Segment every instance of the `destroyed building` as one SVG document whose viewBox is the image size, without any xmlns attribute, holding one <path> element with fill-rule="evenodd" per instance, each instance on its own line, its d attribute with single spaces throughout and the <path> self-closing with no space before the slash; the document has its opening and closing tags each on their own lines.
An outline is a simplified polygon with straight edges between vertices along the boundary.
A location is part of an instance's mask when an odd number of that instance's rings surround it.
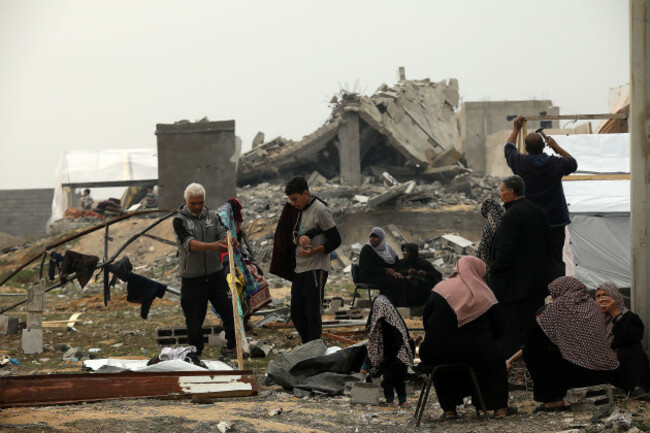
<svg viewBox="0 0 650 433">
<path fill-rule="evenodd" d="M 299 173 L 311 173 L 316 166 L 320 173 L 329 178 L 340 176 L 341 182 L 350 185 L 361 185 L 363 175 L 379 175 L 386 170 L 399 179 L 427 176 L 435 178 L 441 167 L 453 165 L 463 156 L 457 149 L 459 134 L 457 116 L 455 110 L 459 102 L 458 81 L 454 79 L 432 82 L 428 79 L 420 80 L 408 80 L 402 79 L 394 86 L 381 85 L 371 97 L 344 92 L 332 98 L 333 110 L 326 124 L 298 142 L 279 137 L 260 145 L 260 137 L 256 137 L 255 148 L 240 157 L 237 178 L 239 186 L 283 179 Z"/>
</svg>

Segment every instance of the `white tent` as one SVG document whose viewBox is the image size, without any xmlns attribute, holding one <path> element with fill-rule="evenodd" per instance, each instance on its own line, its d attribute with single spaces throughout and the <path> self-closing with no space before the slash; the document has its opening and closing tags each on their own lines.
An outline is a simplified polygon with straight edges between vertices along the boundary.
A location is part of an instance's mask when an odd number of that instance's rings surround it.
<svg viewBox="0 0 650 433">
<path fill-rule="evenodd" d="M 595 289 L 601 282 L 612 281 L 622 288 L 631 288 L 631 275 L 630 186 L 630 180 L 577 180 L 562 182 L 572 222 L 568 227 L 567 243 L 565 247 L 565 261 L 568 275 L 573 274 L 591 289 Z M 560 146 L 569 152 L 578 162 L 578 174 L 630 174 L 630 147 L 629 134 L 586 134 L 580 135 L 554 136 Z"/>
<path fill-rule="evenodd" d="M 95 186 L 126 186 L 148 181 L 156 181 L 158 177 L 157 163 L 158 165 L 157 151 L 153 149 L 111 149 L 103 150 L 71 151 L 62 156 L 56 173 L 54 196 L 52 206 L 52 214 L 47 223 L 48 227 L 52 222 L 62 218 L 66 209 L 77 205 L 77 203 L 70 203 L 71 195 L 67 193 L 76 188 L 83 188 Z"/>
</svg>

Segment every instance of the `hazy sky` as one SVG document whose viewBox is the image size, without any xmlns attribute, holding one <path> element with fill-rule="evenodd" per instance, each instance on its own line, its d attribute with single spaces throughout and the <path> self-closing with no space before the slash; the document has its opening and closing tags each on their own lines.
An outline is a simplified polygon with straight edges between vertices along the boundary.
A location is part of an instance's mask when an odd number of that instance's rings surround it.
<svg viewBox="0 0 650 433">
<path fill-rule="evenodd" d="M 329 98 L 343 88 L 371 95 L 381 83 L 395 84 L 397 67 L 405 66 L 408 79 L 428 78 L 437 81 L 452 77 L 458 78 L 462 100 L 551 99 L 563 114 L 608 112 L 608 89 L 629 82 L 629 29 L 627 0 L 466 1 L 452 0 L 295 1 L 191 1 L 0 0 L 0 189 L 52 188 L 57 163 L 65 151 L 107 148 L 156 148 L 155 125 L 185 119 L 236 120 L 236 132 L 247 150 L 257 130 L 265 133 L 267 140 L 279 135 L 296 140 L 318 128 L 329 117 Z"/>
</svg>

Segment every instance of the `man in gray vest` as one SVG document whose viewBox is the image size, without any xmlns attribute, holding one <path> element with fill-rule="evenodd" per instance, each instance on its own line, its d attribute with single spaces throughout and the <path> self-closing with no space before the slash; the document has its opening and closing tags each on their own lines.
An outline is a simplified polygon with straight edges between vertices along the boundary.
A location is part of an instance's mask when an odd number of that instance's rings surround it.
<svg viewBox="0 0 650 433">
<path fill-rule="evenodd" d="M 205 188 L 196 182 L 186 186 L 184 194 L 185 205 L 181 206 L 178 215 L 172 220 L 179 247 L 179 266 L 182 278 L 181 295 L 181 305 L 185 316 L 189 343 L 197 348 L 196 357 L 200 356 L 204 346 L 202 328 L 207 310 L 207 301 L 211 303 L 221 318 L 225 331 L 227 342 L 227 349 L 223 354 L 231 356 L 236 345 L 231 296 L 222 265 L 220 254 L 228 250 L 226 239 L 227 231 L 217 214 L 205 207 Z M 234 245 L 237 246 L 237 241 L 233 238 Z"/>
</svg>

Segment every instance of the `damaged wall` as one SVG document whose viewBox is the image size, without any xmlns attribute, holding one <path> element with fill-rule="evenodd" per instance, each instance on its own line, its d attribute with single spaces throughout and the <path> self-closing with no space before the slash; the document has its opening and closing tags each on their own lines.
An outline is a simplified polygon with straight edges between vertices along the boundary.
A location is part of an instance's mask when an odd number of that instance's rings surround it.
<svg viewBox="0 0 650 433">
<path fill-rule="evenodd" d="M 550 100 L 529 100 L 527 101 L 492 101 L 466 102 L 462 104 L 459 116 L 461 151 L 464 152 L 468 167 L 478 172 L 485 173 L 487 168 L 486 138 L 490 135 L 503 130 L 512 131 L 514 119 L 520 114 L 532 116 L 537 115 L 559 115 L 559 107 L 554 106 Z M 546 128 L 560 128 L 559 121 L 534 121 L 528 122 L 527 128 L 531 132 L 543 125 Z"/>
<path fill-rule="evenodd" d="M 296 142 L 279 137 L 256 147 L 241 157 L 238 172 L 238 185 L 244 185 L 269 180 L 286 179 L 299 174 L 307 175 L 316 169 L 328 178 L 340 176 L 342 182 L 351 185 L 359 185 L 362 181 L 362 173 L 368 173 L 372 167 L 382 167 L 391 171 L 399 171 L 398 175 L 413 177 L 428 167 L 433 167 L 437 156 L 457 145 L 459 134 L 455 109 L 459 101 L 458 82 L 454 79 L 436 83 L 426 80 L 401 80 L 392 89 L 384 84 L 370 97 L 346 92 L 332 98 L 333 108 L 332 113 L 326 124 L 301 140 Z"/>
<path fill-rule="evenodd" d="M 55 189 L 49 188 L 46 189 L 4 190 L 0 190 L 0 202 L 4 204 L 0 209 L 0 232 L 20 237 L 34 236 L 37 237 L 44 235 L 46 231 L 46 224 L 51 213 L 52 209 L 52 201 Z"/>
<path fill-rule="evenodd" d="M 183 193 L 188 183 L 197 182 L 206 188 L 206 206 L 215 209 L 230 198 L 235 196 L 236 188 L 236 163 L 238 155 L 235 134 L 235 122 L 231 120 L 217 122 L 201 121 L 194 123 L 184 121 L 173 124 L 156 124 L 158 151 L 159 208 L 176 208 L 184 202 Z"/>
</svg>

